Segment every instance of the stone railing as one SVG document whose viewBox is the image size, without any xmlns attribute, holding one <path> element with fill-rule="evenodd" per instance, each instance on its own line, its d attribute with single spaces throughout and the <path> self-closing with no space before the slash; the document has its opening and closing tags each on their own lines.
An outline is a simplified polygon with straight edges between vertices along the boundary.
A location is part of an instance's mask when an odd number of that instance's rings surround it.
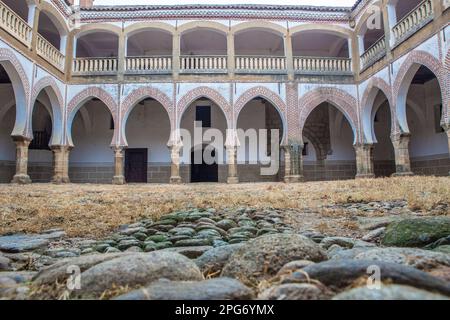
<svg viewBox="0 0 450 320">
<path fill-rule="evenodd" d="M 26 21 L 25 21 L 5 4 L 0 0 L 0 27 L 9 33 L 25 45 L 30 46 L 32 37 L 32 27 L 30 27 Z"/>
<path fill-rule="evenodd" d="M 73 62 L 73 71 L 72 69 L 74 75 L 113 75 L 117 73 L 118 69 L 118 58 L 75 58 Z"/>
<path fill-rule="evenodd" d="M 347 58 L 337 58 L 329 57 L 331 58 L 313 57 L 294 57 L 294 69 L 297 74 L 336 74 L 341 75 L 352 74 L 352 63 L 351 59 Z"/>
<path fill-rule="evenodd" d="M 235 73 L 286 73 L 286 58 L 282 57 L 254 56 L 236 56 L 235 65 Z"/>
<path fill-rule="evenodd" d="M 141 74 L 149 74 L 172 73 L 172 56 L 149 56 L 147 57 L 126 57 L 126 67 L 125 69 L 126 73 Z"/>
<path fill-rule="evenodd" d="M 361 58 L 361 65 L 362 69 L 366 68 L 370 66 L 377 61 L 386 55 L 386 40 L 385 36 L 383 36 L 377 41 L 362 54 L 360 58 Z"/>
<path fill-rule="evenodd" d="M 38 35 L 37 38 L 37 46 L 36 51 L 38 55 L 39 55 L 50 63 L 61 71 L 64 71 L 65 57 L 62 53 L 49 42 L 44 38 L 40 35 Z"/>
<path fill-rule="evenodd" d="M 227 73 L 227 56 L 180 56 L 180 72 L 183 73 Z"/>
<path fill-rule="evenodd" d="M 392 31 L 395 39 L 395 45 L 405 40 L 433 19 L 434 13 L 433 7 L 432 0 L 424 0 L 417 6 L 407 15 L 394 26 Z"/>
</svg>

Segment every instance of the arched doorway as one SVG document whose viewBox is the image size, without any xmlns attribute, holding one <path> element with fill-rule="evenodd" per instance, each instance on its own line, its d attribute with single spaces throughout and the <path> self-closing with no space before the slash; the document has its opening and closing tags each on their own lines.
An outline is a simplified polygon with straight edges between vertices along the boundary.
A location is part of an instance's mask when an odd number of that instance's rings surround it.
<svg viewBox="0 0 450 320">
<path fill-rule="evenodd" d="M 227 126 L 227 120 L 223 111 L 214 101 L 206 97 L 202 97 L 192 102 L 182 115 L 180 127 L 187 136 L 182 136 L 183 146 L 181 157 L 181 176 L 183 181 L 202 182 L 227 182 L 227 171 L 225 146 L 225 142 Z M 204 150 L 203 145 L 210 145 L 206 152 L 201 152 Z M 211 158 L 214 153 L 214 161 L 208 161 L 208 154 Z M 192 158 L 193 150 L 196 156 L 193 163 Z"/>
<path fill-rule="evenodd" d="M 238 137 L 240 145 L 237 150 L 238 171 L 239 181 L 244 182 L 274 182 L 281 181 L 283 177 L 283 169 L 279 166 L 277 171 L 269 175 L 263 174 L 262 168 L 269 166 L 273 156 L 280 164 L 281 155 L 280 144 L 284 136 L 284 125 L 282 117 L 279 110 L 268 100 L 263 97 L 256 97 L 245 104 L 239 115 L 237 121 Z M 275 145 L 273 144 L 272 137 L 277 141 Z"/>
<path fill-rule="evenodd" d="M 169 115 L 160 102 L 150 98 L 144 98 L 134 106 L 128 116 L 124 119 L 125 125 L 126 139 L 128 146 L 125 152 L 125 177 L 127 183 L 167 183 L 170 179 L 170 173 L 171 159 L 169 150 L 167 146 L 170 137 L 171 129 Z"/>
<path fill-rule="evenodd" d="M 115 123 L 109 109 L 100 99 L 92 98 L 81 106 L 74 116 L 72 122 L 69 121 L 68 128 L 72 135 L 72 139 L 74 147 L 70 154 L 69 169 L 70 181 L 77 183 L 95 183 L 110 184 L 114 176 L 113 152 L 110 145 L 114 134 Z"/>
<path fill-rule="evenodd" d="M 354 133 L 351 125 L 343 113 L 331 103 L 325 102 L 314 108 L 307 118 L 303 131 L 303 138 L 304 146 L 303 150 L 304 170 L 304 176 L 306 180 L 314 181 L 329 180 L 336 180 L 353 179 L 356 174 L 355 150 L 353 145 L 354 139 Z"/>
</svg>

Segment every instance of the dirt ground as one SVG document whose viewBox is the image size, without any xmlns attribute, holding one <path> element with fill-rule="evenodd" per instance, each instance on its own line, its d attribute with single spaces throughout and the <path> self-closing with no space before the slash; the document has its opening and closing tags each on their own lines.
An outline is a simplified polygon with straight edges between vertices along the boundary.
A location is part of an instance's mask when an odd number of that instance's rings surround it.
<svg viewBox="0 0 450 320">
<path fill-rule="evenodd" d="M 12 185 L 0 185 L 0 235 L 19 232 L 37 233 L 54 228 L 63 228 L 70 237 L 98 238 L 116 230 L 120 225 L 132 223 L 147 218 L 157 219 L 165 214 L 191 207 L 216 209 L 250 207 L 262 210 L 266 208 L 283 209 L 289 222 L 301 229 L 313 228 L 331 232 L 340 230 L 346 234 L 358 231 L 354 223 L 355 212 L 344 209 L 346 204 L 406 200 L 408 210 L 427 215 L 431 214 L 450 215 L 450 177 L 406 177 L 369 180 L 358 180 L 327 182 L 312 182 L 296 184 L 272 183 L 228 185 L 222 184 L 156 185 L 128 185 L 122 186 L 73 184 L 67 185 L 37 184 L 24 186 Z M 390 213 L 374 211 L 358 211 L 355 215 L 368 216 L 381 216 Z"/>
</svg>

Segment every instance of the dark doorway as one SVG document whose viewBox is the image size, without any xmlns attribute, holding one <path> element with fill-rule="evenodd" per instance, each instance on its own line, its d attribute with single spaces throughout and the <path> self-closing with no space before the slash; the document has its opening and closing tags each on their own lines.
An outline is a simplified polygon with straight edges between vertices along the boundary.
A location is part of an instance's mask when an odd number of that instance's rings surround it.
<svg viewBox="0 0 450 320">
<path fill-rule="evenodd" d="M 207 164 L 204 159 L 203 154 L 204 156 L 205 147 L 201 150 L 196 150 L 192 151 L 191 156 L 191 183 L 210 182 L 218 182 L 218 165 L 216 160 L 214 164 Z M 201 164 L 195 164 L 195 152 L 202 152 L 201 156 L 202 162 Z M 214 151 L 211 153 L 213 157 L 216 157 L 216 152 Z"/>
<path fill-rule="evenodd" d="M 125 177 L 127 183 L 147 183 L 147 169 L 148 153 L 148 149 L 127 149 L 125 153 Z"/>
</svg>

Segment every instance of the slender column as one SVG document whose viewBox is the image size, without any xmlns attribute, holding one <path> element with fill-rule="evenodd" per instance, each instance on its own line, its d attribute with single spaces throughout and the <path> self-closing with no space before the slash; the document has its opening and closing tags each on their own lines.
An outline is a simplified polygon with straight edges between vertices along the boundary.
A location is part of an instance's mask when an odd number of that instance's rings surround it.
<svg viewBox="0 0 450 320">
<path fill-rule="evenodd" d="M 357 172 L 356 179 L 364 179 L 375 178 L 374 170 L 373 153 L 373 144 L 356 144 L 355 147 L 356 154 Z"/>
<path fill-rule="evenodd" d="M 118 60 L 118 73 L 119 81 L 122 81 L 124 77 L 125 71 L 125 54 L 126 46 L 127 46 L 125 34 L 122 32 L 119 36 L 119 40 L 118 45 L 119 43 Z"/>
<path fill-rule="evenodd" d="M 395 44 L 395 40 L 396 40 L 393 32 L 393 28 L 397 23 L 397 17 L 395 5 L 389 3 L 386 7 L 387 14 L 388 26 L 389 33 L 385 35 L 389 35 L 389 42 L 391 49 Z"/>
<path fill-rule="evenodd" d="M 394 148 L 395 154 L 396 168 L 396 172 L 393 176 L 408 176 L 413 175 L 411 168 L 409 153 L 410 134 L 402 133 L 391 136 L 391 138 Z"/>
<path fill-rule="evenodd" d="M 12 137 L 16 145 L 16 173 L 13 178 L 12 183 L 23 184 L 28 184 L 32 182 L 28 174 L 28 149 L 31 139 L 24 137 Z"/>
<path fill-rule="evenodd" d="M 29 26 L 33 26 L 34 22 L 36 8 L 37 8 L 36 4 L 29 4 L 28 7 L 28 19 L 27 21 Z"/>
<path fill-rule="evenodd" d="M 171 172 L 170 183 L 173 184 L 178 184 L 182 182 L 182 180 L 180 174 L 180 153 L 182 146 L 178 144 L 174 144 L 169 146 L 169 148 L 171 152 Z"/>
<path fill-rule="evenodd" d="M 33 32 L 32 35 L 31 47 L 29 47 L 33 50 L 36 50 L 37 40 L 39 24 L 40 13 L 40 9 L 36 7 L 34 11 L 33 25 L 31 25 L 33 29 L 32 32 Z"/>
<path fill-rule="evenodd" d="M 286 66 L 288 75 L 288 79 L 292 81 L 295 78 L 294 61 L 293 53 L 292 40 L 291 34 L 288 32 L 285 36 L 285 40 L 284 42 L 285 46 Z"/>
<path fill-rule="evenodd" d="M 174 79 L 177 79 L 179 75 L 180 71 L 180 34 L 176 31 L 173 35 L 173 59 L 172 63 L 173 75 Z"/>
<path fill-rule="evenodd" d="M 237 166 L 237 146 L 233 145 L 229 146 L 227 146 L 228 158 L 228 174 L 227 183 L 230 184 L 235 184 L 239 183 L 238 173 Z"/>
<path fill-rule="evenodd" d="M 53 174 L 52 182 L 56 184 L 69 183 L 70 181 L 68 174 L 69 158 L 70 147 L 66 146 L 52 146 L 51 148 L 53 152 L 53 156 L 54 158 L 53 162 L 54 168 L 54 176 Z"/>
<path fill-rule="evenodd" d="M 116 185 L 121 185 L 125 184 L 124 167 L 124 147 L 120 146 L 116 146 L 115 148 L 114 146 L 114 175 L 112 183 Z"/>
<path fill-rule="evenodd" d="M 235 70 L 235 53 L 234 34 L 230 32 L 227 35 L 227 58 L 228 70 L 230 78 L 233 78 Z"/>
<path fill-rule="evenodd" d="M 286 146 L 283 146 L 285 159 L 285 176 L 284 181 L 287 183 L 295 183 L 304 181 L 303 172 L 303 160 L 302 155 L 304 144 L 292 143 Z"/>
</svg>

